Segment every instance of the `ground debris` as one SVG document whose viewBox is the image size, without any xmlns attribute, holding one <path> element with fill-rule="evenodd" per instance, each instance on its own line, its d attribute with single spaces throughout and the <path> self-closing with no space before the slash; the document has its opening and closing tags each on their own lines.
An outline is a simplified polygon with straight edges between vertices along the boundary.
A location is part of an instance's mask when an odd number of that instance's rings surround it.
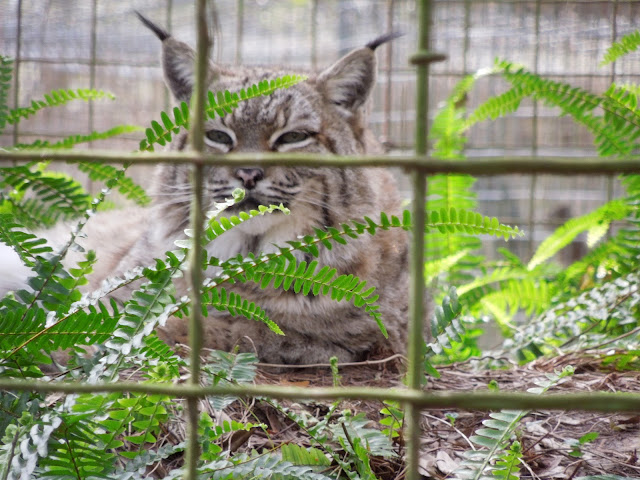
<svg viewBox="0 0 640 480">
<path fill-rule="evenodd" d="M 521 420 L 515 436 L 522 446 L 524 464 L 520 465 L 520 479 L 571 479 L 594 475 L 604 475 L 640 478 L 640 462 L 636 454 L 640 449 L 640 412 L 619 414 L 584 412 L 532 411 Z M 597 354 L 574 354 L 536 361 L 524 366 L 511 365 L 509 369 L 482 369 L 472 362 L 438 367 L 441 378 L 429 378 L 426 389 L 432 391 L 487 391 L 489 382 L 497 382 L 501 391 L 525 391 L 544 378 L 546 373 L 560 370 L 568 365 L 574 366 L 575 372 L 568 380 L 553 388 L 550 392 L 640 392 L 640 371 L 617 371 L 611 366 L 604 368 Z M 330 410 L 331 401 L 307 403 L 281 400 L 276 404 L 264 399 L 250 401 L 246 400 L 233 402 L 221 412 L 210 410 L 212 417 L 241 421 L 262 422 L 267 430 L 256 428 L 239 438 L 229 439 L 229 447 L 236 451 L 267 451 L 289 443 L 307 447 L 316 446 L 305 431 L 283 413 L 281 406 L 298 415 L 320 419 Z M 469 439 L 489 416 L 489 412 L 446 409 L 431 409 L 422 413 L 422 427 L 420 472 L 425 479 L 453 478 L 465 452 L 475 446 Z M 401 387 L 404 367 L 397 357 L 387 362 L 381 361 L 339 368 L 340 380 L 342 386 Z M 259 367 L 256 384 L 293 385 L 304 387 L 332 386 L 334 379 L 328 366 L 309 369 L 289 369 L 275 373 L 272 368 Z M 398 456 L 391 458 L 374 457 L 370 463 L 379 480 L 400 480 L 405 477 L 404 446 L 401 436 L 393 440 Z M 373 427 L 380 428 L 382 402 L 349 400 L 340 402 L 339 411 L 348 410 L 365 415 Z M 575 447 L 585 435 L 598 433 L 587 441 Z"/>
</svg>

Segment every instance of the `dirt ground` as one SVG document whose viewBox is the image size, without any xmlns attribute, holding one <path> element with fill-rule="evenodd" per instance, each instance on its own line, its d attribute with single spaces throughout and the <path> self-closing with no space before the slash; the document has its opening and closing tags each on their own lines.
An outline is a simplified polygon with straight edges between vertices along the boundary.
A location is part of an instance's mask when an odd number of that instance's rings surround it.
<svg viewBox="0 0 640 480">
<path fill-rule="evenodd" d="M 632 414 L 606 414 L 587 412 L 534 411 L 524 417 L 516 434 L 522 446 L 524 463 L 521 467 L 521 478 L 542 479 L 570 479 L 593 475 L 614 475 L 640 478 L 640 462 L 637 457 L 640 446 L 640 412 Z M 545 373 L 561 370 L 568 365 L 575 367 L 575 373 L 565 382 L 549 391 L 562 392 L 640 392 L 640 371 L 621 372 L 604 369 L 598 354 L 564 356 L 537 361 L 522 367 L 514 366 L 505 370 L 479 370 L 467 364 L 438 367 L 442 378 L 430 379 L 426 388 L 433 391 L 486 391 L 489 381 L 496 381 L 502 391 L 524 391 L 545 378 Z M 488 416 L 488 412 L 458 411 L 437 409 L 422 412 L 422 453 L 420 461 L 421 473 L 425 479 L 444 479 L 452 475 L 462 458 L 462 452 L 471 448 L 469 438 Z M 393 387 L 401 385 L 402 367 L 397 358 L 387 361 L 340 368 L 342 385 L 359 386 Z M 332 377 L 328 367 L 273 374 L 266 368 L 260 371 L 258 383 L 295 385 L 300 386 L 332 386 Z M 400 479 L 404 477 L 403 462 L 399 460 L 376 459 L 373 463 L 378 477 L 382 479 Z M 345 402 L 344 407 L 356 412 L 363 412 L 376 423 L 380 418 L 381 402 Z M 571 455 L 570 441 L 579 439 L 589 432 L 597 432 L 597 437 L 581 446 L 581 456 Z M 281 441 L 306 444 L 305 434 L 295 429 L 288 429 Z M 287 426 L 287 420 L 274 417 L 271 411 L 271 421 Z M 401 459 L 403 451 L 400 439 L 397 446 Z M 454 424 L 448 418 L 452 413 L 456 416 Z"/>
<path fill-rule="evenodd" d="M 637 457 L 640 446 L 640 413 L 607 414 L 584 412 L 532 411 L 522 419 L 514 437 L 522 444 L 523 463 L 520 467 L 521 479 L 573 479 L 587 476 L 608 475 L 608 479 L 625 477 L 640 478 L 640 462 Z M 525 391 L 545 378 L 545 373 L 559 371 L 569 364 L 575 368 L 575 373 L 559 386 L 552 388 L 549 392 L 640 392 L 640 371 L 621 372 L 605 368 L 598 352 L 592 354 L 570 355 L 536 361 L 522 367 L 514 365 L 505 370 L 480 369 L 470 363 L 438 367 L 442 378 L 430 378 L 426 389 L 433 391 L 486 391 L 490 381 L 497 382 L 501 391 Z M 431 409 L 422 412 L 422 426 L 420 472 L 424 479 L 450 479 L 462 460 L 462 453 L 473 447 L 469 439 L 489 416 L 487 411 L 455 411 L 451 409 Z M 259 429 L 237 435 L 229 441 L 228 446 L 234 451 L 271 449 L 287 442 L 310 447 L 310 439 L 304 430 L 266 402 L 254 401 L 248 404 L 236 401 L 221 412 L 225 419 L 255 422 L 257 418 L 268 427 L 268 435 Z M 340 368 L 341 384 L 347 386 L 397 387 L 401 385 L 403 367 L 401 359 L 397 356 Z M 292 385 L 302 387 L 331 386 L 333 381 L 329 366 L 275 372 L 273 368 L 260 366 L 255 383 L 274 385 Z M 393 458 L 373 458 L 371 463 L 376 476 L 382 480 L 402 480 L 405 476 L 403 438 L 398 437 L 393 445 L 398 455 Z M 343 401 L 339 409 L 349 409 L 355 413 L 364 413 L 371 421 L 371 427 L 378 428 L 383 403 L 374 401 Z M 330 402 L 307 404 L 279 402 L 286 407 L 321 417 L 328 411 Z M 578 456 L 569 454 L 572 450 L 570 442 L 594 431 L 598 435 L 582 445 Z M 172 432 L 178 438 L 185 432 Z"/>
</svg>

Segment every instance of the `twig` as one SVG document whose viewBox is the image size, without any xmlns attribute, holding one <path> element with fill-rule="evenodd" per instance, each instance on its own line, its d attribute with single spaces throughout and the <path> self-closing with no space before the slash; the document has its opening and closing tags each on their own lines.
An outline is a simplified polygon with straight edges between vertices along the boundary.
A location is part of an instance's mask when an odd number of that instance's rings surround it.
<svg viewBox="0 0 640 480">
<path fill-rule="evenodd" d="M 446 425 L 454 430 L 468 443 L 472 450 L 476 450 L 475 446 L 473 444 L 465 434 L 464 434 L 452 424 L 452 423 L 438 417 L 423 413 L 422 416 L 427 417 L 445 424 Z"/>
<path fill-rule="evenodd" d="M 406 362 L 407 358 L 401 354 L 395 354 L 383 359 L 377 360 L 370 360 L 359 362 L 352 362 L 338 363 L 338 367 L 362 366 L 383 364 L 399 358 Z M 292 369 L 311 368 L 330 368 L 332 364 L 328 363 L 306 364 L 300 365 L 280 364 L 262 363 L 258 363 L 258 367 L 275 368 L 288 368 Z"/>
</svg>

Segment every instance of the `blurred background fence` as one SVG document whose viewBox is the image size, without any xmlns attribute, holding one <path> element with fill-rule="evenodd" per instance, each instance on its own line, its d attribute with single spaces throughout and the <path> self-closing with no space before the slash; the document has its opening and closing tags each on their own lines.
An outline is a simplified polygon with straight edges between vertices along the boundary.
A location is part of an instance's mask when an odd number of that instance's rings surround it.
<svg viewBox="0 0 640 480">
<path fill-rule="evenodd" d="M 195 45 L 193 0 L 0 0 L 0 54 L 15 58 L 16 79 L 9 106 L 23 106 L 53 89 L 90 87 L 115 93 L 116 101 L 77 103 L 43 112 L 0 136 L 0 146 L 105 130 L 122 123 L 146 126 L 172 103 L 163 83 L 159 62 L 160 43 L 136 18 L 132 11 L 137 9 L 169 30 L 178 38 Z M 585 0 L 435 0 L 433 48 L 447 55 L 447 60 L 432 67 L 430 84 L 432 114 L 461 76 L 492 65 L 496 57 L 520 63 L 534 72 L 600 93 L 612 82 L 640 82 L 633 55 L 603 69 L 598 65 L 609 45 L 638 26 L 640 1 L 624 0 L 599 1 Z M 219 17 L 213 59 L 222 63 L 290 65 L 292 71 L 321 68 L 345 53 L 392 29 L 407 35 L 379 49 L 379 80 L 370 120 L 376 134 L 389 146 L 391 153 L 411 151 L 414 134 L 415 75 L 407 60 L 415 49 L 417 14 L 414 0 L 217 0 Z M 619 187 L 615 178 L 530 176 L 481 178 L 476 185 L 480 211 L 526 229 L 527 237 L 513 242 L 509 247 L 525 257 L 556 227 L 570 217 L 584 213 L 616 195 Z M 553 110 L 529 101 L 515 115 L 479 125 L 470 132 L 466 153 L 470 159 L 490 155 L 507 155 L 517 162 L 519 156 L 595 156 L 590 134 Z M 467 101 L 470 109 L 505 89 L 505 84 L 494 76 L 480 79 Z M 141 134 L 86 146 L 136 150 Z M 582 238 L 563 253 L 567 262 L 585 249 Z M 149 175 L 138 172 L 140 182 L 144 184 Z M 490 239 L 486 244 L 487 254 L 495 248 Z"/>
</svg>

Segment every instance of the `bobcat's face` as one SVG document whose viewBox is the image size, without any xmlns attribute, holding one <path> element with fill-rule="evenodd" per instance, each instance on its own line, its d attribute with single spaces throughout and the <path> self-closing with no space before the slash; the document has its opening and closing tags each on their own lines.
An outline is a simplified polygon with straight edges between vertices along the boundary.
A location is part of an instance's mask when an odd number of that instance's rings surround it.
<svg viewBox="0 0 640 480">
<path fill-rule="evenodd" d="M 241 102 L 230 114 L 206 121 L 204 142 L 208 151 L 219 154 L 269 152 L 331 154 L 346 155 L 379 152 L 380 148 L 365 124 L 365 106 L 375 82 L 375 61 L 374 50 L 385 38 L 350 53 L 322 72 L 306 81 L 264 97 L 259 97 Z M 333 225 L 337 220 L 335 212 L 346 207 L 337 203 L 349 199 L 348 192 L 357 181 L 357 174 L 347 169 L 320 167 L 313 168 L 293 167 L 263 167 L 248 165 L 243 167 L 211 167 L 207 169 L 204 184 L 208 202 L 212 204 L 230 198 L 237 187 L 245 189 L 245 199 L 231 209 L 229 213 L 255 208 L 259 205 L 282 204 L 292 210 L 292 214 L 305 217 L 319 226 Z M 193 50 L 144 19 L 143 20 L 163 41 L 163 63 L 166 81 L 177 100 L 189 102 L 194 84 Z M 177 229 L 184 227 L 188 219 L 189 193 L 187 167 L 164 165 L 160 167 L 159 203 L 181 211 L 170 213 L 180 224 Z M 277 69 L 235 67 L 231 69 L 209 64 L 209 90 L 237 92 L 263 80 L 277 78 L 294 72 Z M 251 233 L 256 234 L 268 227 L 259 226 L 266 222 L 281 223 L 281 215 L 271 215 L 269 221 L 258 220 L 249 222 L 257 231 Z M 187 141 L 185 133 L 176 143 L 178 148 L 185 148 Z"/>
<path fill-rule="evenodd" d="M 351 122 L 354 116 L 345 116 L 338 105 L 328 102 L 312 83 L 304 83 L 285 90 L 278 90 L 268 97 L 259 97 L 239 104 L 237 109 L 231 113 L 207 122 L 205 126 L 205 143 L 207 150 L 213 153 L 240 153 L 265 152 L 335 154 L 356 154 L 365 152 L 364 141 L 358 138 Z M 254 209 L 259 205 L 282 204 L 290 209 L 302 205 L 322 205 L 327 185 L 322 185 L 335 173 L 339 177 L 330 181 L 334 183 L 342 183 L 338 169 L 295 167 L 267 167 L 248 166 L 241 168 L 221 167 L 211 168 L 205 180 L 207 191 L 213 201 L 219 202 L 230 197 L 235 188 L 244 188 L 246 199 L 231 210 Z M 243 75 L 244 83 L 239 83 L 236 76 L 222 79 L 210 88 L 237 91 L 263 79 L 283 76 L 283 72 L 262 70 L 251 75 Z M 349 185 L 338 185 L 346 190 Z"/>
</svg>

